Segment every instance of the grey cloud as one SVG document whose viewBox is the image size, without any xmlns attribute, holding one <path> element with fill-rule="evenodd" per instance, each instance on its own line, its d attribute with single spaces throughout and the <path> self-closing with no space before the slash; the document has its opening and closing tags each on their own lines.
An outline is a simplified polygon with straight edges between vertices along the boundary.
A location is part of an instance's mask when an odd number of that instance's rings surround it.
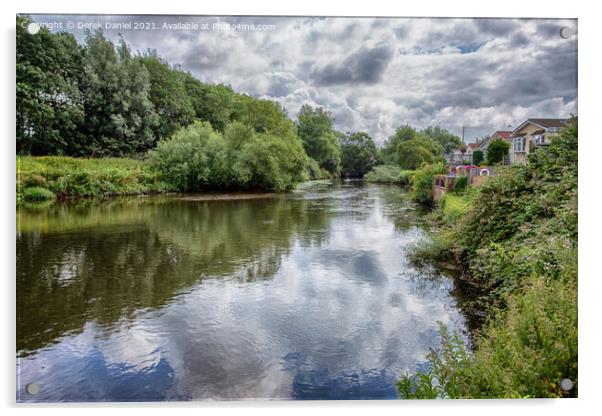
<svg viewBox="0 0 602 416">
<path fill-rule="evenodd" d="M 512 47 L 524 47 L 528 45 L 529 44 L 529 40 L 527 36 L 523 33 L 522 32 L 518 32 L 512 36 L 511 41 L 510 43 Z"/>
<path fill-rule="evenodd" d="M 569 116 L 563 112 L 576 112 L 577 80 L 577 37 L 562 41 L 558 33 L 561 26 L 570 25 L 576 29 L 576 21 L 548 19 L 436 19 L 273 17 L 187 16 L 121 16 L 78 16 L 79 20 L 93 21 L 108 20 L 116 22 L 142 19 L 146 21 L 174 23 L 178 21 L 213 22 L 218 20 L 232 23 L 275 24 L 276 32 L 250 32 L 122 31 L 124 37 L 134 52 L 154 48 L 169 62 L 191 72 L 203 81 L 229 84 L 238 91 L 279 101 L 293 118 L 304 102 L 325 106 L 333 113 L 336 128 L 343 131 L 357 129 L 366 130 L 380 143 L 399 125 L 407 123 L 422 127 L 431 124 L 462 125 L 479 119 L 483 113 L 507 120 L 513 113 L 535 117 Z M 105 35 L 116 41 L 118 31 L 105 31 Z M 74 16 L 57 16 L 62 21 L 74 20 Z M 78 41 L 83 41 L 83 31 L 76 33 Z M 39 21 L 46 21 L 48 16 L 38 16 Z"/>
<path fill-rule="evenodd" d="M 537 34 L 539 34 L 545 37 L 559 37 L 560 35 L 560 30 L 562 26 L 558 23 L 553 23 L 545 22 L 547 23 L 542 23 L 537 26 L 537 31 L 536 29 Z"/>
<path fill-rule="evenodd" d="M 385 70 L 393 55 L 392 48 L 387 44 L 380 44 L 375 47 L 371 48 L 364 46 L 343 59 L 340 63 L 336 62 L 331 63 L 322 68 L 315 68 L 311 74 L 311 78 L 319 85 L 334 85 L 354 83 L 359 83 L 374 84 L 380 81 Z"/>
<path fill-rule="evenodd" d="M 473 20 L 480 32 L 497 36 L 504 36 L 509 34 L 517 27 L 517 23 L 513 21 L 505 19 L 497 18 L 477 18 Z"/>
</svg>

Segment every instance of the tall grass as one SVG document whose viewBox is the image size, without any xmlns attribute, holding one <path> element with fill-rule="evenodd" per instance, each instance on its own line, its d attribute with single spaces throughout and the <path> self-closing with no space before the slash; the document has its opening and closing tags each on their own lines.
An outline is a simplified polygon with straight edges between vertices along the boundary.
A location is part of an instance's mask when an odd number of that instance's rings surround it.
<svg viewBox="0 0 602 416">
<path fill-rule="evenodd" d="M 70 197 L 100 197 L 112 195 L 139 194 L 165 191 L 169 188 L 159 179 L 158 175 L 149 169 L 143 161 L 123 158 L 80 158 L 49 156 L 42 157 L 20 156 L 17 160 L 17 202 L 22 201 L 32 192 L 32 188 L 43 189 L 51 192 L 59 198 Z"/>
</svg>

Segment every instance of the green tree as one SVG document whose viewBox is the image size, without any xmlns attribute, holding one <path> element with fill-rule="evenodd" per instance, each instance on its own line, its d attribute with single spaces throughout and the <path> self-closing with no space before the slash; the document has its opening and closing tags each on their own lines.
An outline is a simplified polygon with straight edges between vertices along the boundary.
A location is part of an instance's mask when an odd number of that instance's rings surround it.
<svg viewBox="0 0 602 416">
<path fill-rule="evenodd" d="M 397 165 L 403 169 L 410 170 L 414 170 L 418 168 L 422 165 L 432 163 L 434 159 L 434 157 L 431 151 L 427 146 L 424 140 L 418 139 L 414 139 L 406 141 L 400 142 L 397 147 L 397 159 L 396 157 Z"/>
<path fill-rule="evenodd" d="M 377 163 L 377 148 L 372 138 L 366 132 L 357 132 L 344 135 L 340 138 L 341 154 L 341 174 L 345 177 L 362 177 L 374 167 Z"/>
<path fill-rule="evenodd" d="M 297 128 L 297 133 L 303 144 L 304 149 L 308 156 L 316 161 L 320 167 L 333 174 L 338 175 L 340 170 L 341 160 L 341 151 L 337 136 L 332 127 L 332 119 L 330 113 L 321 107 L 314 108 L 308 104 L 304 104 L 301 109 L 298 115 Z"/>
<path fill-rule="evenodd" d="M 88 33 L 86 39 L 84 74 L 82 85 L 85 113 L 84 134 L 87 136 L 81 153 L 94 156 L 108 155 L 119 156 L 141 153 L 152 147 L 156 141 L 152 130 L 159 121 L 149 97 L 150 84 L 149 73 L 140 61 L 132 57 L 128 48 L 123 39 L 117 49 L 100 31 L 92 33 Z"/>
<path fill-rule="evenodd" d="M 473 159 L 472 163 L 475 165 L 479 165 L 482 161 L 483 163 L 484 157 L 483 152 L 479 150 L 475 150 L 473 153 Z"/>
<path fill-rule="evenodd" d="M 436 140 L 408 125 L 404 125 L 396 129 L 395 133 L 386 140 L 381 152 L 381 158 L 385 164 L 396 165 L 406 169 L 414 169 L 420 166 L 423 162 L 430 163 L 437 159 L 441 158 L 444 152 L 443 146 Z"/>
<path fill-rule="evenodd" d="M 281 105 L 273 101 L 257 99 L 247 95 L 239 95 L 234 98 L 233 112 L 231 116 L 232 120 L 238 121 L 247 126 L 257 133 L 267 133 L 275 135 L 279 137 L 291 139 L 296 138 L 295 130 L 293 122 L 288 117 L 285 111 Z"/>
<path fill-rule="evenodd" d="M 180 128 L 189 124 L 193 121 L 196 115 L 191 99 L 191 95 L 186 88 L 187 75 L 186 74 L 171 67 L 164 59 L 160 58 L 154 50 L 149 50 L 143 56 L 138 59 L 144 66 L 148 72 L 150 82 L 149 97 L 159 118 L 159 122 L 154 129 L 155 137 L 158 138 L 168 137 Z"/>
<path fill-rule="evenodd" d="M 196 118 L 203 121 L 208 121 L 217 131 L 224 131 L 227 125 L 232 119 L 235 99 L 237 95 L 230 87 L 220 84 L 206 84 L 193 77 L 190 73 L 182 73 L 179 73 L 183 80 L 185 89 L 189 97 Z"/>
<path fill-rule="evenodd" d="M 510 145 L 505 141 L 501 139 L 495 139 L 489 144 L 487 154 L 487 165 L 493 165 L 502 162 L 505 156 L 507 156 L 510 148 Z"/>
<path fill-rule="evenodd" d="M 443 147 L 445 155 L 452 152 L 462 144 L 462 139 L 447 130 L 442 128 L 438 126 L 430 126 L 420 132 L 431 138 L 439 143 Z"/>
<path fill-rule="evenodd" d="M 81 70 L 83 59 L 83 51 L 72 35 L 62 32 L 54 35 L 44 27 L 35 35 L 29 34 L 26 29 L 27 24 L 33 20 L 27 17 L 18 16 L 16 28 L 16 141 L 17 153 L 38 155 L 53 154 L 75 154 L 81 142 L 80 128 L 84 119 L 84 109 L 80 92 Z"/>
</svg>

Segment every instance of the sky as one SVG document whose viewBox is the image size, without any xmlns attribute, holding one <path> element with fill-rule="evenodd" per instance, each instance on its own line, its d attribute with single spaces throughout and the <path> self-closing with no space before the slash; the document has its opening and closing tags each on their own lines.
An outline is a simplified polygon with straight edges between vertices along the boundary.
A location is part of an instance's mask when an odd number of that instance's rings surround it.
<svg viewBox="0 0 602 416">
<path fill-rule="evenodd" d="M 401 125 L 409 124 L 420 129 L 437 124 L 461 136 L 463 131 L 467 143 L 498 130 L 511 130 L 527 118 L 565 118 L 577 113 L 577 20 L 533 19 L 364 18 L 189 16 L 147 16 L 33 15 L 34 20 L 57 31 L 63 30 L 73 33 L 81 42 L 84 38 L 84 24 L 99 24 L 108 38 L 116 41 L 121 34 L 134 51 L 156 50 L 161 56 L 205 82 L 229 84 L 234 90 L 281 103 L 294 120 L 303 104 L 326 107 L 333 116 L 335 128 L 343 132 L 367 131 L 379 145 Z M 559 35 L 562 27 L 570 28 L 571 35 L 567 40 Z"/>
</svg>

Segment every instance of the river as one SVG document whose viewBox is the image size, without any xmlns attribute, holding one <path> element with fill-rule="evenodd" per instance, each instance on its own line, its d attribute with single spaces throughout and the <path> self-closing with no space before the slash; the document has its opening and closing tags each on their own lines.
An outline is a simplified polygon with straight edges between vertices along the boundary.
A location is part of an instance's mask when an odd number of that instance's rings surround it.
<svg viewBox="0 0 602 416">
<path fill-rule="evenodd" d="M 172 195 L 119 198 L 104 202 L 60 203 L 46 209 L 20 208 L 17 213 L 17 398 L 18 402 L 273 399 L 395 399 L 397 378 L 405 372 L 424 368 L 428 349 L 438 346 L 438 321 L 463 332 L 467 324 L 458 307 L 453 280 L 434 271 L 416 269 L 407 261 L 404 250 L 426 236 L 418 211 L 402 189 L 393 186 L 346 182 L 334 185 L 322 183 L 304 184 L 294 193 L 233 200 L 207 200 L 190 195 Z M 36 383 L 40 391 L 33 396 L 25 391 L 28 383 Z"/>
</svg>

